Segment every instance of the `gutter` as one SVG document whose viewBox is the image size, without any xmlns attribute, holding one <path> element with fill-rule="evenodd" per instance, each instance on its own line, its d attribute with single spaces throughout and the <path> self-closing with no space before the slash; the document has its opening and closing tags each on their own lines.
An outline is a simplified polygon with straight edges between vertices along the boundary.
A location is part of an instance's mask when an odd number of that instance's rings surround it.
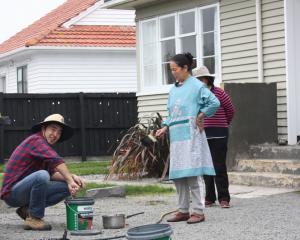
<svg viewBox="0 0 300 240">
<path fill-rule="evenodd" d="M 256 0 L 256 26 L 257 44 L 257 51 L 258 69 L 258 81 L 260 82 L 264 82 L 263 69 L 263 55 L 262 36 L 262 25 L 261 4 L 261 0 Z"/>
<path fill-rule="evenodd" d="M 127 3 L 135 2 L 137 0 L 113 0 L 109 1 L 100 5 L 100 8 L 112 8 L 117 6 L 120 5 Z"/>
<path fill-rule="evenodd" d="M 0 54 L 0 63 L 4 61 L 8 61 L 9 60 L 16 55 L 18 55 L 22 53 L 25 53 L 35 51 L 82 51 L 89 52 L 93 51 L 93 52 L 97 51 L 108 52 L 131 52 L 136 50 L 136 47 L 71 47 L 63 46 L 65 47 L 45 46 L 32 46 L 28 47 L 22 47 L 3 54 Z"/>
</svg>

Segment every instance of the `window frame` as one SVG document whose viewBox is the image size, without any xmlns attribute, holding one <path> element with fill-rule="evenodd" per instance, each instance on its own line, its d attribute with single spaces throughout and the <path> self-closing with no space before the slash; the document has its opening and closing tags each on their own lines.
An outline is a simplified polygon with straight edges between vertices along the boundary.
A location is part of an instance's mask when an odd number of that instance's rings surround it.
<svg viewBox="0 0 300 240">
<path fill-rule="evenodd" d="M 172 14 L 168 14 L 156 17 L 158 18 L 157 24 L 158 22 L 158 54 L 158 59 L 159 61 L 157 62 L 158 66 L 158 78 L 157 82 L 159 83 L 159 86 L 173 85 L 171 84 L 164 84 L 164 80 L 162 76 L 163 70 L 163 69 L 162 65 L 167 63 L 168 62 L 163 62 L 161 52 L 162 54 L 162 42 L 175 39 L 174 40 L 175 44 L 175 54 L 177 51 L 177 37 L 178 33 L 177 32 L 178 28 L 176 26 L 178 25 L 177 18 L 177 13 L 170 13 Z M 161 38 L 160 36 L 161 30 L 160 20 L 166 18 L 171 17 L 173 16 L 175 17 L 174 21 L 175 25 L 174 37 Z"/>
<path fill-rule="evenodd" d="M 215 52 L 214 56 L 215 60 L 215 81 L 216 85 L 220 85 L 221 81 L 221 60 L 220 37 L 220 31 L 219 4 L 217 3 L 205 6 L 192 8 L 180 11 L 173 12 L 171 13 L 153 17 L 148 19 L 144 19 L 139 21 L 139 27 L 140 31 L 139 36 L 140 41 L 139 47 L 140 55 L 139 59 L 140 64 L 139 68 L 140 72 L 140 88 L 138 91 L 137 95 L 142 95 L 155 94 L 166 93 L 169 91 L 173 84 L 164 84 L 164 80 L 163 76 L 162 67 L 163 62 L 162 59 L 161 51 L 160 24 L 160 19 L 166 18 L 171 16 L 175 16 L 175 52 L 176 54 L 181 52 L 181 48 L 180 39 L 187 36 L 196 36 L 196 52 L 197 66 L 203 65 L 203 55 L 201 52 L 201 48 L 203 47 L 202 16 L 201 12 L 203 9 L 212 8 L 214 7 L 216 10 L 216 15 L 215 22 L 216 26 L 213 32 L 215 33 Z M 156 60 L 155 64 L 157 68 L 156 80 L 153 86 L 145 86 L 144 82 L 143 45 L 143 39 L 142 35 L 144 30 L 142 26 L 144 22 L 148 22 L 150 21 L 155 21 L 156 27 L 156 41 L 158 45 L 156 53 Z M 191 33 L 180 34 L 179 17 L 180 15 L 189 12 L 195 12 L 195 32 Z M 163 40 L 174 39 L 171 37 L 163 38 Z"/>
<path fill-rule="evenodd" d="M 28 69 L 27 65 L 24 65 L 17 67 L 17 93 L 28 93 Z M 21 71 L 22 78 L 20 81 L 19 78 L 19 71 Z M 19 91 L 19 83 L 22 87 L 22 91 Z"/>
<path fill-rule="evenodd" d="M 7 80 L 7 76 L 5 75 L 1 75 L 0 73 L 0 79 L 2 87 L 3 87 L 3 91 L 2 92 L 0 88 L 0 92 L 5 93 L 6 93 L 6 88 Z"/>
</svg>

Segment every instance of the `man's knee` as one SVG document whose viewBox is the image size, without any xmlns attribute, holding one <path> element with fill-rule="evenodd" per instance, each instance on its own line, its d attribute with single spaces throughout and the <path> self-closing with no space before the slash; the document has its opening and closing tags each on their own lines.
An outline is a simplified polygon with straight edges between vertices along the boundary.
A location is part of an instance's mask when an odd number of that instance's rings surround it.
<svg viewBox="0 0 300 240">
<path fill-rule="evenodd" d="M 50 177 L 49 173 L 45 170 L 38 170 L 40 171 L 35 172 L 35 180 L 40 183 L 46 183 L 50 181 Z"/>
</svg>

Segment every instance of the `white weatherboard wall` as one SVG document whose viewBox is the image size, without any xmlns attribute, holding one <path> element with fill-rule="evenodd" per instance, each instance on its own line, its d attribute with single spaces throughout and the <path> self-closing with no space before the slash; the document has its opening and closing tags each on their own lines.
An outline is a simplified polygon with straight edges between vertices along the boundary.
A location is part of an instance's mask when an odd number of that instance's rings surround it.
<svg viewBox="0 0 300 240">
<path fill-rule="evenodd" d="M 28 57 L 16 58 L 0 66 L 0 74 L 1 76 L 5 76 L 6 80 L 5 86 L 6 88 L 6 93 L 17 93 L 17 68 L 22 66 L 27 65 L 29 70 L 30 68 L 31 58 Z"/>
<path fill-rule="evenodd" d="M 5 64 L 0 66 L 0 76 L 5 76 L 6 80 L 6 86 L 5 92 L 7 93 L 16 92 L 17 85 L 15 78 L 16 80 L 16 68 L 11 66 L 7 63 Z"/>
<path fill-rule="evenodd" d="M 28 63 L 28 93 L 55 93 L 78 92 L 135 92 L 137 88 L 136 77 L 136 61 L 134 51 L 129 52 L 119 52 L 85 53 L 49 53 L 33 55 Z M 10 67 L 7 80 L 7 92 L 16 93 L 16 67 Z"/>
<path fill-rule="evenodd" d="M 168 94 L 158 94 L 154 95 L 138 96 L 138 117 L 142 119 L 148 118 L 153 116 L 153 113 L 156 117 L 155 113 L 158 112 L 160 113 L 162 117 L 166 117 L 167 115 L 167 110 L 166 108 L 168 100 Z"/>
<path fill-rule="evenodd" d="M 256 8 L 254 0 L 227 0 L 220 2 L 220 21 L 222 64 L 222 80 L 224 83 L 229 82 L 258 82 L 257 50 L 256 29 Z"/>
<path fill-rule="evenodd" d="M 264 82 L 277 82 L 277 117 L 278 131 L 279 137 L 287 138 L 287 121 L 286 80 L 285 45 L 284 13 L 284 0 L 262 0 L 262 29 L 263 51 L 263 64 Z"/>
<path fill-rule="evenodd" d="M 224 83 L 229 82 L 235 82 L 239 83 L 248 82 L 259 82 L 258 73 L 258 68 L 256 20 L 256 0 L 227 0 L 220 2 L 221 45 L 222 59 L 222 79 Z M 277 115 L 278 131 L 279 137 L 287 137 L 286 90 L 285 62 L 284 23 L 284 9 L 283 0 L 261 0 L 262 45 L 262 62 L 263 82 L 277 82 Z"/>
<path fill-rule="evenodd" d="M 134 22 L 135 16 L 135 11 L 131 10 L 124 10 L 104 9 L 96 9 L 86 16 L 74 24 L 75 25 L 121 25 L 134 26 L 135 24 L 135 20 Z"/>
</svg>

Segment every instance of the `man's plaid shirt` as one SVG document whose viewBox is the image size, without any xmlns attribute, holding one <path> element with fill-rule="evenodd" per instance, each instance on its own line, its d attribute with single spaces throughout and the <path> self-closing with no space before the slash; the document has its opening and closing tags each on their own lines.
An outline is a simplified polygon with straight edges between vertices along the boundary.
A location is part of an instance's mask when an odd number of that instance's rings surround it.
<svg viewBox="0 0 300 240">
<path fill-rule="evenodd" d="M 7 163 L 4 175 L 2 187 L 0 195 L 1 199 L 7 199 L 9 196 L 12 188 L 14 184 L 15 184 L 27 176 L 39 170 L 46 170 L 52 175 L 55 171 L 56 166 L 64 162 L 62 158 L 56 153 L 52 147 L 48 144 L 46 139 L 41 135 L 41 131 L 28 137 L 15 149 Z"/>
</svg>

